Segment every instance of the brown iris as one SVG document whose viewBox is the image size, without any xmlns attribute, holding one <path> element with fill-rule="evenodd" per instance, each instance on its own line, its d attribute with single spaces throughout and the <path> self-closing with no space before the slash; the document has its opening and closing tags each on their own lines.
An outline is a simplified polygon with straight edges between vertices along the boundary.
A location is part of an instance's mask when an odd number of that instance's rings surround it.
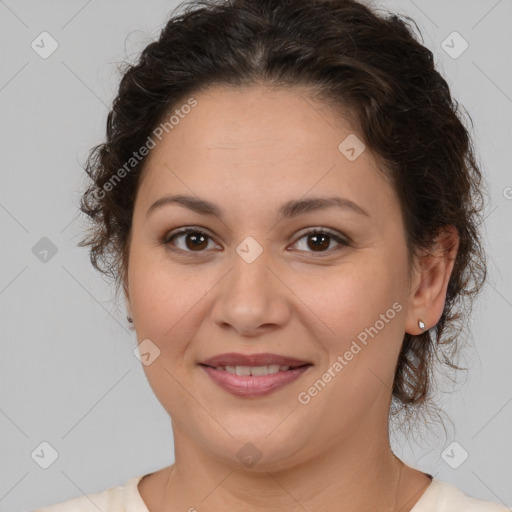
<svg viewBox="0 0 512 512">
<path fill-rule="evenodd" d="M 316 250 L 320 248 L 321 249 L 323 248 L 328 249 L 330 236 L 325 234 L 313 234 L 308 236 L 308 247 L 316 251 Z M 310 240 L 314 240 L 316 241 L 312 244 L 309 243 Z M 322 242 L 318 243 L 317 242 L 322 238 Z"/>
<path fill-rule="evenodd" d="M 208 244 L 208 236 L 197 232 L 187 233 L 185 239 L 187 248 L 192 250 L 195 249 L 201 250 L 206 248 Z M 190 243 L 189 245 L 189 241 L 193 241 Z"/>
</svg>

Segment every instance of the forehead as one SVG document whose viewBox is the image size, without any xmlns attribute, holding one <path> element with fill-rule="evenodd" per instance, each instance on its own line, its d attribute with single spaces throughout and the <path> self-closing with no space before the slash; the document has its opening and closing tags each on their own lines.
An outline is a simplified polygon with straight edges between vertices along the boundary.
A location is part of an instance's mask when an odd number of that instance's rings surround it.
<svg viewBox="0 0 512 512">
<path fill-rule="evenodd" d="M 246 200 L 265 201 L 286 197 L 295 198 L 302 197 L 310 191 L 316 195 L 338 191 L 346 197 L 366 203 L 371 211 L 383 206 L 383 185 L 388 188 L 388 200 L 394 200 L 393 193 L 371 152 L 362 146 L 349 122 L 329 105 L 315 100 L 302 89 L 272 89 L 262 86 L 231 88 L 217 86 L 192 96 L 196 102 L 194 108 L 181 110 L 181 116 L 174 118 L 175 124 L 165 130 L 146 159 L 144 175 L 139 192 L 147 201 L 164 192 L 185 191 L 215 201 L 215 197 L 236 194 L 242 203 Z M 350 160 L 341 149 L 346 149 L 346 140 L 350 141 L 360 155 Z M 180 103 L 173 108 L 180 111 Z M 182 106 L 190 99 L 184 98 Z"/>
<path fill-rule="evenodd" d="M 180 119 L 174 118 L 178 123 L 169 130 L 169 137 L 164 133 L 164 139 L 152 154 L 150 158 L 168 149 L 185 146 L 188 150 L 192 146 L 202 152 L 215 151 L 219 154 L 225 150 L 226 155 L 236 155 L 236 153 L 248 153 L 252 149 L 263 157 L 265 152 L 259 149 L 271 145 L 274 154 L 280 150 L 285 153 L 290 151 L 290 147 L 311 149 L 315 145 L 318 149 L 334 144 L 336 147 L 341 135 L 352 131 L 348 122 L 339 115 L 334 114 L 332 107 L 312 99 L 304 88 L 276 89 L 264 86 L 251 86 L 240 88 L 213 86 L 202 92 L 193 96 L 197 105 Z M 187 104 L 187 98 L 173 108 L 179 111 Z M 188 152 L 189 159 L 195 155 Z"/>
</svg>

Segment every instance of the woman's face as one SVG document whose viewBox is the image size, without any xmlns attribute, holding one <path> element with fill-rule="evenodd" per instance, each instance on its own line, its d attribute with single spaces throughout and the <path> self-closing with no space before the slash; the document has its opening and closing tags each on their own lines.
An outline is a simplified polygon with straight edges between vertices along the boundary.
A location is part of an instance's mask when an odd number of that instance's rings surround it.
<svg viewBox="0 0 512 512">
<path fill-rule="evenodd" d="M 149 154 L 134 210 L 128 269 L 128 305 L 135 321 L 138 343 L 143 342 L 144 371 L 157 397 L 172 419 L 177 453 L 183 446 L 241 464 L 259 458 L 257 469 L 297 463 L 340 445 L 340 440 L 350 440 L 354 446 L 385 436 L 394 373 L 404 331 L 419 333 L 411 306 L 404 227 L 397 195 L 382 175 L 372 154 L 351 136 L 352 128 L 328 106 L 315 101 L 299 90 L 276 91 L 257 86 L 241 89 L 214 87 L 194 96 L 197 105 L 181 109 Z M 189 203 L 202 201 L 214 204 L 219 216 L 201 205 L 191 209 L 183 203 L 167 202 L 151 209 L 156 200 L 175 195 L 191 197 Z M 201 364 L 217 355 L 222 359 L 209 363 L 221 369 L 208 369 Z M 277 374 L 249 376 L 247 366 L 263 367 L 253 372 Z M 339 204 L 316 202 L 312 199 L 340 198 Z M 265 354 L 262 360 L 243 360 L 242 356 Z M 267 354 L 295 359 L 287 365 Z M 192 233 L 173 236 L 177 230 L 189 227 Z M 301 362 L 308 365 L 293 370 Z M 236 353 L 229 359 L 221 355 Z"/>
</svg>

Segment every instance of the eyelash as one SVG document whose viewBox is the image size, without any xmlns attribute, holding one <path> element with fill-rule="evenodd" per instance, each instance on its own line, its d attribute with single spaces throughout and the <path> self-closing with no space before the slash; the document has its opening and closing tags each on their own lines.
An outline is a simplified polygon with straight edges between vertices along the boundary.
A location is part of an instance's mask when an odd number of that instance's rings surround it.
<svg viewBox="0 0 512 512">
<path fill-rule="evenodd" d="M 301 235 L 294 244 L 303 238 L 311 235 L 322 234 L 326 235 L 343 246 L 349 247 L 350 243 L 348 239 L 345 239 L 328 229 L 324 228 L 315 228 L 311 230 L 303 233 Z M 182 235 L 191 234 L 189 233 L 199 234 L 213 240 L 213 238 L 205 231 L 199 228 L 190 227 L 179 230 L 175 232 L 171 232 L 165 235 L 162 241 L 163 245 L 169 245 L 172 240 Z M 185 250 L 177 248 L 169 247 L 170 250 L 183 253 L 190 257 L 196 253 L 200 254 L 205 252 L 205 250 L 199 251 L 195 251 Z M 330 255 L 333 250 L 341 250 L 332 248 L 327 250 L 316 253 L 312 251 L 305 251 L 315 255 L 315 257 L 321 257 L 328 254 Z"/>
</svg>

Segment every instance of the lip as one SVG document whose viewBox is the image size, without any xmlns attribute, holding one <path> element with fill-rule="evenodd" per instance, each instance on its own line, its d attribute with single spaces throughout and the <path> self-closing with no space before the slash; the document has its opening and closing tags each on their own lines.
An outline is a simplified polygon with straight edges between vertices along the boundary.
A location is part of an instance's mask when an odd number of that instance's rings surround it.
<svg viewBox="0 0 512 512">
<path fill-rule="evenodd" d="M 223 353 L 200 362 L 199 364 L 215 368 L 219 366 L 262 366 L 272 364 L 282 366 L 297 367 L 309 364 L 312 364 L 310 362 L 276 354 L 268 353 L 252 354 L 230 353 Z"/>
<path fill-rule="evenodd" d="M 267 395 L 283 387 L 296 380 L 313 365 L 309 364 L 284 371 L 280 371 L 274 374 L 262 375 L 239 375 L 230 373 L 224 370 L 218 370 L 212 367 L 201 364 L 199 365 L 213 381 L 216 384 L 226 391 L 236 396 L 248 398 L 254 398 Z"/>
<path fill-rule="evenodd" d="M 267 395 L 298 379 L 309 367 L 314 366 L 308 361 L 271 353 L 248 354 L 234 353 L 225 353 L 214 356 L 199 363 L 199 365 L 212 380 L 216 384 L 226 391 L 237 396 L 246 397 L 258 397 Z M 219 370 L 218 367 L 235 366 L 244 366 L 255 367 L 268 365 L 288 366 L 289 369 L 266 375 L 239 375 L 230 373 L 225 370 Z"/>
</svg>

